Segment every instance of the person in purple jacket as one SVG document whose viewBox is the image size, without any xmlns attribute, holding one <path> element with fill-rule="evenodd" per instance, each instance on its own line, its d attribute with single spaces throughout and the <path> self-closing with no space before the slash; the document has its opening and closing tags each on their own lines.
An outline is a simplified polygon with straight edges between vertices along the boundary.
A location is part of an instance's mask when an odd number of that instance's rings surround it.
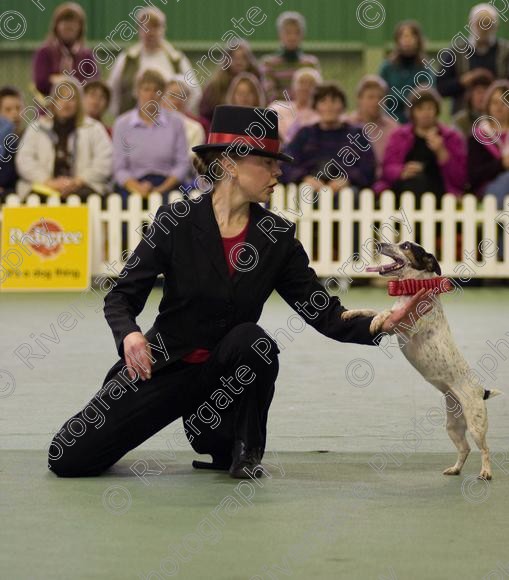
<svg viewBox="0 0 509 580">
<path fill-rule="evenodd" d="M 399 200 L 399 195 L 406 190 L 413 191 L 418 199 L 424 192 L 432 192 L 439 198 L 445 193 L 452 193 L 459 196 L 464 192 L 467 176 L 467 153 L 465 140 L 460 132 L 439 122 L 440 106 L 440 98 L 434 89 L 418 90 L 412 97 L 409 114 L 411 121 L 395 130 L 390 136 L 383 159 L 381 179 L 376 183 L 374 189 L 378 193 L 386 189 L 393 189 Z"/>
<path fill-rule="evenodd" d="M 355 189 L 371 187 L 375 177 L 375 158 L 372 148 L 364 136 L 360 126 L 345 122 L 341 117 L 346 108 L 346 96 L 342 89 L 334 84 L 323 84 L 316 89 L 313 100 L 313 106 L 320 118 L 318 123 L 303 127 L 287 145 L 285 152 L 296 159 L 294 164 L 284 164 L 282 182 L 287 183 L 306 183 L 318 192 L 325 184 L 336 192 L 347 185 Z"/>
<path fill-rule="evenodd" d="M 187 139 L 183 122 L 177 113 L 165 110 L 161 104 L 166 84 L 165 79 L 158 71 L 147 69 L 138 77 L 136 85 L 138 106 L 118 117 L 113 127 L 113 169 L 114 179 L 117 185 L 116 191 L 126 200 L 130 193 L 136 193 L 146 198 L 150 192 L 166 193 L 176 188 L 185 180 L 190 168 Z"/>
<path fill-rule="evenodd" d="M 97 79 L 99 75 L 97 64 L 91 50 L 85 47 L 86 14 L 79 4 L 72 2 L 66 2 L 58 6 L 54 11 L 47 40 L 35 53 L 33 61 L 33 80 L 36 90 L 44 96 L 50 95 L 52 86 L 63 80 L 66 74 L 71 75 L 80 85 L 84 85 L 87 81 Z"/>
</svg>

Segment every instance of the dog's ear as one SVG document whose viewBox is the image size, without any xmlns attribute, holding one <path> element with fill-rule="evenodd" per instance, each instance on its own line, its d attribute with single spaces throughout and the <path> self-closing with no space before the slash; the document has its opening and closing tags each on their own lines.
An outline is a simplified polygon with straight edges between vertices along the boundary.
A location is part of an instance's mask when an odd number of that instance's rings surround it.
<svg viewBox="0 0 509 580">
<path fill-rule="evenodd" d="M 436 274 L 440 276 L 441 274 L 441 269 L 439 264 L 434 255 L 430 254 L 431 253 L 426 253 L 423 260 L 424 263 L 427 271 L 436 273 Z"/>
</svg>

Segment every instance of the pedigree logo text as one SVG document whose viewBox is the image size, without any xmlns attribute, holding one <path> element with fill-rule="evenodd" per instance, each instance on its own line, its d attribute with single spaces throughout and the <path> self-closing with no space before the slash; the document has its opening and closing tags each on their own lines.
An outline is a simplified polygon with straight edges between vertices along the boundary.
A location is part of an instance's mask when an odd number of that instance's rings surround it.
<svg viewBox="0 0 509 580">
<path fill-rule="evenodd" d="M 11 243 L 20 242 L 28 247 L 40 256 L 44 258 L 55 258 L 62 252 L 67 245 L 79 245 L 83 239 L 83 231 L 66 231 L 57 221 L 45 219 L 42 219 L 32 224 L 25 232 L 19 228 L 11 228 L 9 231 L 9 239 Z"/>
</svg>

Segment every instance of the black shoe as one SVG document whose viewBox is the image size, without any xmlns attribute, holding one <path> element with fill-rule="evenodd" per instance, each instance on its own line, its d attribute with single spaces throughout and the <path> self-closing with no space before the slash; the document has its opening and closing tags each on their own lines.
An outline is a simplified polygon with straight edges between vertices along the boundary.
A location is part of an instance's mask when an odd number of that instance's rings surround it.
<svg viewBox="0 0 509 580">
<path fill-rule="evenodd" d="M 219 470 L 228 471 L 232 463 L 231 457 L 213 455 L 212 457 L 213 459 L 211 463 L 203 462 L 204 461 L 193 460 L 192 465 L 193 468 L 198 469 Z"/>
<path fill-rule="evenodd" d="M 233 451 L 233 460 L 229 472 L 232 478 L 248 479 L 255 477 L 261 477 L 263 469 L 261 465 L 262 449 L 260 448 L 247 448 L 243 440 L 236 440 Z"/>
</svg>

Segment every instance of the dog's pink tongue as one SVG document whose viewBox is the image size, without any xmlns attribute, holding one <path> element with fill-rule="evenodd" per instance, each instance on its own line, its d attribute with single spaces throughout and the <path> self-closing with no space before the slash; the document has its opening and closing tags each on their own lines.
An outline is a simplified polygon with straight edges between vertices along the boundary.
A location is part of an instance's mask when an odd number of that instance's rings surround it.
<svg viewBox="0 0 509 580">
<path fill-rule="evenodd" d="M 374 266 L 372 267 L 366 267 L 365 271 L 370 272 L 379 272 L 380 270 L 380 266 Z"/>
</svg>

